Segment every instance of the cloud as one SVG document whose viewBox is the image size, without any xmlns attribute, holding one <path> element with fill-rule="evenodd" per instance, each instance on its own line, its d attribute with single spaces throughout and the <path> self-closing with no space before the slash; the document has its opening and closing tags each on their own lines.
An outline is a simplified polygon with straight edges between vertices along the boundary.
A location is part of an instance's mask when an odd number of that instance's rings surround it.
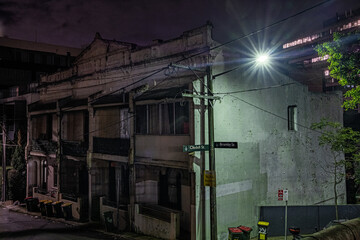
<svg viewBox="0 0 360 240">
<path fill-rule="evenodd" d="M 11 2 L 1 2 L 0 5 L 0 20 L 3 24 L 7 25 L 8 23 L 9 25 L 15 23 L 17 20 L 16 14 L 15 10 L 17 6 L 17 3 Z"/>
</svg>

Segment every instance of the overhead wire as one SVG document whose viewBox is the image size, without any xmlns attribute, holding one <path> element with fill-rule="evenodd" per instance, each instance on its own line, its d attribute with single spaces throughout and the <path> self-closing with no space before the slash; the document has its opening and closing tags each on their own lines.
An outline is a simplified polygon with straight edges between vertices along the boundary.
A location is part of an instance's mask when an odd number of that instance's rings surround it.
<svg viewBox="0 0 360 240">
<path fill-rule="evenodd" d="M 175 64 L 186 60 L 200 55 L 235 42 L 249 37 L 259 33 L 265 30 L 284 22 L 290 19 L 300 15 L 315 8 L 320 6 L 330 1 L 331 0 L 326 0 L 321 2 L 303 10 L 273 23 L 257 30 L 252 32 L 223 43 L 199 52 L 195 54 L 188 56 L 183 56 L 182 59 L 176 61 Z M 124 90 L 149 78 L 167 69 L 168 69 L 169 65 L 155 70 L 147 76 L 140 78 L 140 79 L 120 88 L 100 96 L 89 101 L 90 104 L 99 100 L 105 97 Z M 255 107 L 275 116 L 277 115 L 265 110 L 258 107 L 241 99 L 239 100 L 243 101 L 252 106 Z M 228 71 L 221 74 L 225 74 L 231 71 L 236 70 L 234 69 Z M 250 91 L 255 91 L 260 89 L 255 89 L 253 90 L 247 90 Z M 194 72 L 190 67 L 190 69 L 194 74 Z M 135 116 L 133 114 L 130 118 Z M 218 74 L 214 76 L 220 76 Z M 121 124 L 121 121 L 117 122 Z M 156 87 L 154 85 L 153 89 Z M 240 90 L 236 92 L 241 92 Z M 284 118 L 279 116 L 277 117 Z M 272 86 L 275 87 L 277 86 Z"/>
<path fill-rule="evenodd" d="M 288 121 L 288 118 L 284 117 L 267 110 L 257 106 L 256 105 L 249 102 L 245 100 L 231 94 L 229 94 L 225 96 L 230 96 L 234 98 L 251 106 L 257 109 L 267 113 L 285 121 Z M 320 131 L 304 125 L 297 122 L 293 122 L 298 126 L 321 134 L 324 133 Z"/>
</svg>

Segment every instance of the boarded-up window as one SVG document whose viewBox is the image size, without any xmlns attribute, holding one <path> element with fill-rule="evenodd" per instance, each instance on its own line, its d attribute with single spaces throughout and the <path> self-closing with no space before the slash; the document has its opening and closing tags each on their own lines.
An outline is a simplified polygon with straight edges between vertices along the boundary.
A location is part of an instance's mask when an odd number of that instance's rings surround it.
<svg viewBox="0 0 360 240">
<path fill-rule="evenodd" d="M 127 108 L 108 108 L 96 110 L 95 117 L 96 117 L 95 122 L 95 130 L 94 134 L 96 137 L 111 138 L 129 138 L 129 128 L 130 120 L 128 110 Z"/>
<path fill-rule="evenodd" d="M 84 137 L 84 112 L 80 111 L 76 111 L 78 112 L 69 112 L 65 114 L 64 115 L 62 119 L 62 137 L 64 140 L 73 141 L 83 141 Z"/>
<path fill-rule="evenodd" d="M 47 116 L 45 115 L 41 115 L 39 116 L 33 117 L 31 122 L 32 126 L 32 139 L 46 139 L 46 132 L 47 128 L 46 126 L 47 120 Z"/>
</svg>

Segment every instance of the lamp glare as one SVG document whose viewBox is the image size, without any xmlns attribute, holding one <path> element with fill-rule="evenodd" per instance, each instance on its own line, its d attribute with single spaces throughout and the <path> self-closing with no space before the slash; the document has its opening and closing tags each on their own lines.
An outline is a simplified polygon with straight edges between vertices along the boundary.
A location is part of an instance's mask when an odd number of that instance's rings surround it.
<svg viewBox="0 0 360 240">
<path fill-rule="evenodd" d="M 258 56 L 257 55 L 256 61 L 257 63 L 262 65 L 267 64 L 269 60 L 269 56 L 266 54 L 262 54 Z"/>
</svg>

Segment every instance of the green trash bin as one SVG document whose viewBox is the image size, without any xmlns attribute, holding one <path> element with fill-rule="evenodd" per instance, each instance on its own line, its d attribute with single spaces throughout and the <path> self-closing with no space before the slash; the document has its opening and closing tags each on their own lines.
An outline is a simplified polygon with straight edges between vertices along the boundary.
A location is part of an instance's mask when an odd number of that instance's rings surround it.
<svg viewBox="0 0 360 240">
<path fill-rule="evenodd" d="M 26 198 L 25 199 L 26 207 L 27 211 L 31 212 L 35 212 L 38 211 L 38 202 L 39 204 L 38 198 L 28 197 Z"/>
<path fill-rule="evenodd" d="M 46 210 L 45 203 L 49 200 L 40 200 L 39 205 L 40 207 L 40 211 L 42 216 L 46 216 Z"/>
<path fill-rule="evenodd" d="M 228 232 L 228 240 L 243 240 L 243 231 L 240 229 L 236 227 L 229 227 L 228 230 L 229 234 Z"/>
<path fill-rule="evenodd" d="M 52 203 L 54 212 L 54 216 L 58 218 L 64 217 L 63 216 L 63 214 L 61 206 L 63 202 L 59 201 L 54 202 Z"/>
<path fill-rule="evenodd" d="M 65 203 L 61 205 L 63 211 L 63 215 L 65 219 L 65 220 L 69 220 L 73 218 L 72 213 L 72 204 L 70 203 Z"/>
<path fill-rule="evenodd" d="M 114 226 L 113 219 L 113 213 L 112 211 L 108 211 L 103 213 L 105 223 L 106 231 L 109 232 L 113 232 L 115 228 Z"/>
<path fill-rule="evenodd" d="M 50 200 L 46 202 L 45 201 L 46 215 L 48 217 L 53 217 L 53 210 L 52 201 Z"/>
<path fill-rule="evenodd" d="M 244 226 L 239 225 L 241 226 L 237 227 L 243 232 L 243 240 L 250 240 L 250 234 L 252 230 L 252 228 Z"/>
</svg>

